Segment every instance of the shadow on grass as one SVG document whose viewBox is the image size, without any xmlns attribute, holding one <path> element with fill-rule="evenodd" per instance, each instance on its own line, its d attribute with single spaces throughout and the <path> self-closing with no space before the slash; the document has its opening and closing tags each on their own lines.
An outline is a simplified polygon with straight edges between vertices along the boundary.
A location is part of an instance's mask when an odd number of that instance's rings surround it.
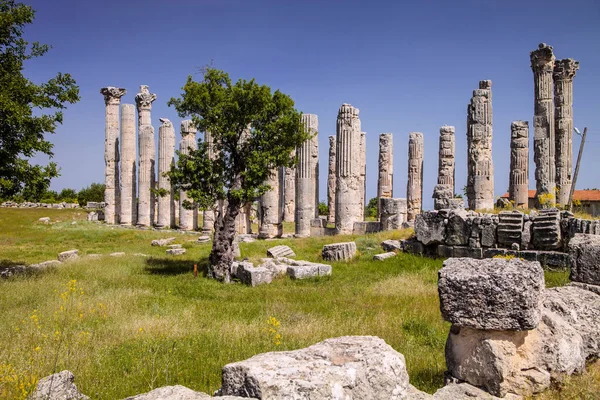
<svg viewBox="0 0 600 400">
<path fill-rule="evenodd" d="M 27 265 L 27 263 L 14 261 L 7 259 L 0 259 L 0 269 L 5 268 L 17 266 L 22 265 Z"/>
<path fill-rule="evenodd" d="M 194 264 L 197 264 L 198 270 L 198 274 L 204 277 L 207 275 L 208 265 L 208 261 L 207 259 L 194 262 L 189 260 L 168 258 L 150 258 L 146 260 L 145 271 L 150 274 L 173 276 L 171 275 L 193 274 Z"/>
</svg>

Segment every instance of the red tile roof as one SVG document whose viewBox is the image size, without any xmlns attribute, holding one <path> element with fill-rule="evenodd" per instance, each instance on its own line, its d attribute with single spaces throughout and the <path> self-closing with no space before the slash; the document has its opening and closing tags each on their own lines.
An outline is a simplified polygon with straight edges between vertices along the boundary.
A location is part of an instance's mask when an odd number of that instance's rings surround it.
<svg viewBox="0 0 600 400">
<path fill-rule="evenodd" d="M 575 190 L 574 192 L 573 199 L 583 201 L 600 201 L 600 190 Z M 528 199 L 535 199 L 536 193 L 536 189 L 530 189 L 528 192 Z M 510 194 L 506 193 L 500 197 L 503 198 L 508 198 Z"/>
</svg>

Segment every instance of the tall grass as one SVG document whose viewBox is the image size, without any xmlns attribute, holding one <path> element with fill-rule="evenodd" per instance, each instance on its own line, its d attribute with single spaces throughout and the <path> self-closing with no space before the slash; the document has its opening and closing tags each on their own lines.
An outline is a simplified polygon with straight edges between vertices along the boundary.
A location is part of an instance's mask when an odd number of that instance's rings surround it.
<svg viewBox="0 0 600 400">
<path fill-rule="evenodd" d="M 240 244 L 242 256 L 257 262 L 266 255 L 266 249 L 276 244 L 289 244 L 301 260 L 320 261 L 322 244 L 356 239 L 359 254 L 354 261 L 333 263 L 332 277 L 302 281 L 279 279 L 269 285 L 252 288 L 238 284 L 224 285 L 200 276 L 195 280 L 192 272 L 194 263 L 204 272 L 211 244 L 195 244 L 195 235 L 116 228 L 85 221 L 82 211 L 0 209 L 0 264 L 33 263 L 55 258 L 58 252 L 77 248 L 84 257 L 39 274 L 0 280 L 0 397 L 25 398 L 39 378 L 64 369 L 71 369 L 81 391 L 95 399 L 118 399 L 165 385 L 181 384 L 210 394 L 221 385 L 221 366 L 267 351 L 298 349 L 330 337 L 346 335 L 377 335 L 405 355 L 411 383 L 430 393 L 443 385 L 444 346 L 450 325 L 441 319 L 437 293 L 437 272 L 443 261 L 402 254 L 382 262 L 372 260 L 372 256 L 380 252 L 379 244 L 383 239 L 407 237 L 411 231 L 396 231 L 358 237 L 351 236 L 261 241 Z M 167 257 L 163 248 L 149 246 L 153 238 L 174 236 L 188 251 L 183 257 Z M 565 282 L 566 272 L 555 272 L 548 276 L 554 285 Z M 50 216 L 56 223 L 45 225 L 36 222 L 41 216 Z M 592 379 L 591 389 L 600 390 L 600 379 Z M 110 257 L 108 253 L 126 251 L 125 257 Z M 85 254 L 102 254 L 101 258 L 89 258 Z"/>
</svg>

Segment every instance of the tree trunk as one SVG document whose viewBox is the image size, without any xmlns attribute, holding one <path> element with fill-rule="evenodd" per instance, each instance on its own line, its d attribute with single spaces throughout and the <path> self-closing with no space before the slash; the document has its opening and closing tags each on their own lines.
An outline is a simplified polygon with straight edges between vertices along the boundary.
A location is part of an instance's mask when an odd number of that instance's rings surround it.
<svg viewBox="0 0 600 400">
<path fill-rule="evenodd" d="M 215 223 L 215 230 L 213 244 L 209 259 L 209 276 L 225 283 L 230 283 L 230 269 L 234 259 L 233 248 L 233 242 L 235 237 L 236 231 L 235 221 L 240 209 L 240 203 L 228 198 L 228 203 L 223 213 L 218 214 Z"/>
</svg>

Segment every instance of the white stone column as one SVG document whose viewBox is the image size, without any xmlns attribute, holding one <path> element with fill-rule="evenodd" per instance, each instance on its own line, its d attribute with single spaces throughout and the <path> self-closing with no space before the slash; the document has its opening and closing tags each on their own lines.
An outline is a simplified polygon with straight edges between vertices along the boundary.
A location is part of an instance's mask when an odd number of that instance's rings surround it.
<svg viewBox="0 0 600 400">
<path fill-rule="evenodd" d="M 212 233 L 214 229 L 215 215 L 215 209 L 208 209 L 203 211 L 203 217 L 202 232 L 206 234 Z M 208 154 L 209 159 L 215 160 L 217 155 L 216 152 L 212 134 L 209 132 L 204 132 L 204 140 L 207 146 Z"/>
<path fill-rule="evenodd" d="M 120 187 L 120 216 L 119 220 L 121 225 L 135 225 L 137 218 L 137 170 L 136 166 L 137 160 L 136 130 L 135 117 L 135 106 L 132 104 L 121 104 L 121 136 Z"/>
<path fill-rule="evenodd" d="M 424 141 L 423 134 L 419 132 L 410 132 L 409 137 L 408 162 L 407 202 L 407 221 L 411 222 L 415 220 L 416 216 L 421 213 L 422 207 L 422 194 L 423 190 L 422 186 L 423 170 L 424 146 Z"/>
<path fill-rule="evenodd" d="M 158 189 L 163 192 L 166 190 L 167 194 L 158 198 L 158 208 L 157 227 L 170 228 L 175 227 L 175 211 L 173 206 L 174 202 L 174 191 L 169 178 L 166 174 L 170 171 L 171 167 L 175 162 L 174 158 L 175 152 L 175 131 L 172 122 L 165 118 L 160 118 L 161 124 L 159 131 L 159 154 L 158 177 Z"/>
<path fill-rule="evenodd" d="M 281 190 L 282 183 L 281 168 L 274 168 L 266 182 L 272 189 L 261 196 L 259 205 L 260 209 L 259 238 L 267 238 L 280 237 L 282 234 L 282 210 L 280 188 Z"/>
<path fill-rule="evenodd" d="M 510 144 L 511 150 L 509 184 L 509 200 L 513 201 L 516 207 L 524 208 L 528 208 L 528 203 L 529 149 L 529 127 L 527 121 L 513 121 L 511 124 L 511 142 Z"/>
<path fill-rule="evenodd" d="M 305 237 L 310 236 L 310 228 L 311 220 L 315 218 L 316 213 L 318 217 L 318 209 L 315 211 L 316 183 L 316 168 L 318 164 L 318 117 L 314 114 L 302 114 L 302 122 L 305 130 L 314 136 L 305 142 L 295 150 L 298 158 L 298 164 L 296 168 L 296 199 L 295 234 L 299 237 Z"/>
<path fill-rule="evenodd" d="M 378 176 L 377 189 L 378 205 L 381 198 L 393 198 L 393 137 L 391 133 L 382 133 L 379 137 L 379 146 L 378 169 L 379 173 Z"/>
<path fill-rule="evenodd" d="M 362 220 L 363 211 L 360 209 L 364 201 L 364 183 L 361 178 L 364 170 L 361 152 L 361 123 L 359 117 L 359 110 L 349 104 L 344 104 L 339 108 L 336 127 L 336 181 L 335 228 L 336 234 L 352 234 L 354 223 Z"/>
<path fill-rule="evenodd" d="M 336 136 L 329 136 L 329 152 L 328 173 L 327 190 L 328 216 L 328 223 L 335 223 L 335 209 L 336 187 Z"/>
<path fill-rule="evenodd" d="M 120 98 L 126 94 L 126 90 L 121 88 L 111 87 L 104 87 L 99 92 L 104 96 L 105 104 L 105 193 L 105 222 L 109 224 L 114 224 L 118 222 L 120 202 L 119 189 L 119 171 L 118 167 L 119 159 L 119 133 L 120 129 L 119 112 Z"/>
<path fill-rule="evenodd" d="M 361 132 L 360 149 L 361 173 L 360 177 L 361 183 L 360 185 L 362 189 L 360 194 L 361 200 L 360 213 L 359 220 L 364 222 L 365 216 L 365 208 L 368 202 L 366 195 L 366 132 Z"/>
<path fill-rule="evenodd" d="M 468 205 L 471 210 L 490 210 L 494 208 L 494 172 L 492 156 L 492 96 L 490 80 L 479 81 L 479 89 L 473 91 L 473 96 L 468 107 L 467 132 L 468 173 L 467 188 Z"/>
<path fill-rule="evenodd" d="M 138 187 L 138 226 L 149 227 L 154 224 L 155 196 L 152 190 L 156 187 L 156 150 L 155 133 L 151 121 L 151 113 L 152 103 L 157 99 L 156 95 L 149 92 L 147 85 L 140 85 L 140 91 L 135 97 L 138 114 L 138 136 L 140 156 Z"/>
<path fill-rule="evenodd" d="M 553 74 L 554 82 L 555 129 L 556 140 L 555 141 L 555 158 L 556 172 L 555 176 L 557 192 L 557 202 L 563 205 L 568 204 L 572 180 L 572 173 L 573 169 L 572 160 L 573 152 L 572 148 L 573 128 L 573 80 L 579 67 L 579 62 L 569 58 L 569 59 L 556 60 Z"/>
<path fill-rule="evenodd" d="M 434 201 L 434 209 L 439 210 L 452 208 L 449 202 L 454 198 L 455 188 L 454 177 L 455 179 L 455 127 L 451 126 L 443 126 L 440 128 L 439 149 L 439 157 L 437 185 L 435 186 L 433 195 Z"/>
<path fill-rule="evenodd" d="M 196 206 L 192 209 L 187 209 L 183 206 L 188 197 L 185 191 L 180 191 L 179 214 L 179 228 L 182 230 L 196 230 L 198 227 L 198 211 Z M 180 154 L 184 155 L 188 155 L 191 150 L 197 150 L 196 134 L 197 130 L 192 120 L 184 120 L 181 124 L 181 132 L 182 138 L 180 142 Z"/>
<path fill-rule="evenodd" d="M 296 206 L 295 202 L 296 192 L 295 186 L 296 174 L 296 167 L 284 167 L 283 170 L 284 179 L 283 198 L 283 222 L 293 222 L 295 218 L 295 210 Z M 295 156 L 295 150 L 291 155 L 292 157 Z"/>
<path fill-rule="evenodd" d="M 530 53 L 531 67 L 534 74 L 534 119 L 533 123 L 534 133 L 534 161 L 536 165 L 535 173 L 536 185 L 536 196 L 549 195 L 544 207 L 553 207 L 555 203 L 555 175 L 556 171 L 555 156 L 555 129 L 553 95 L 553 74 L 555 62 L 552 46 L 541 43 L 538 48 Z"/>
</svg>

